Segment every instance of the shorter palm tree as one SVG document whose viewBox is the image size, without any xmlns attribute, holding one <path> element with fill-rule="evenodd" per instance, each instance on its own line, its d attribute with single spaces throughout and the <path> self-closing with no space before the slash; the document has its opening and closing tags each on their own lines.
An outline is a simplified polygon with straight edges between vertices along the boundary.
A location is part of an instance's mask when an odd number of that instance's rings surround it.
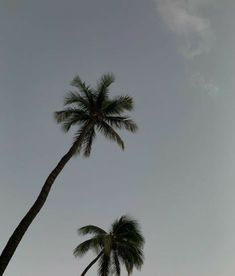
<svg viewBox="0 0 235 276">
<path fill-rule="evenodd" d="M 77 257 L 81 257 L 90 250 L 94 251 L 97 256 L 85 269 L 81 275 L 84 276 L 94 263 L 95 264 L 98 260 L 98 276 L 107 276 L 111 274 L 121 275 L 121 264 L 123 264 L 127 271 L 128 275 L 132 274 L 133 268 L 140 269 L 143 264 L 144 257 L 143 252 L 144 239 L 137 221 L 128 216 L 122 216 L 121 218 L 114 221 L 109 232 L 108 232 L 94 225 L 88 225 L 78 229 L 78 233 L 82 235 L 90 234 L 94 235 L 91 238 L 83 242 L 76 247 L 73 254 Z"/>
</svg>

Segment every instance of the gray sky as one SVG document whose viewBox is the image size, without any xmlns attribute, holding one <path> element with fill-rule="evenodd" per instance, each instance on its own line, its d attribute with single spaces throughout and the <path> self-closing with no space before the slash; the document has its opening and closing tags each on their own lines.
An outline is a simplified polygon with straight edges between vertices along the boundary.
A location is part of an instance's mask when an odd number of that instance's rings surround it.
<svg viewBox="0 0 235 276">
<path fill-rule="evenodd" d="M 0 170 L 1 178 L 0 209 L 0 247 L 4 246 L 14 228 L 33 202 L 48 174 L 72 143 L 72 132 L 65 136 L 54 122 L 52 112 L 61 109 L 64 94 L 70 88 L 69 83 L 77 72 L 85 81 L 95 84 L 98 77 L 111 70 L 116 76 L 116 82 L 113 86 L 113 95 L 127 93 L 134 97 L 136 106 L 133 116 L 141 129 L 136 135 L 122 133 L 127 149 L 123 152 L 102 137 L 95 142 L 91 159 L 75 158 L 70 162 L 56 182 L 45 206 L 25 236 L 6 272 L 5 276 L 78 275 L 94 256 L 89 255 L 78 260 L 73 257 L 72 251 L 83 239 L 76 234 L 76 229 L 90 223 L 107 228 L 115 218 L 127 213 L 137 218 L 141 224 L 146 241 L 145 251 L 146 261 L 142 270 L 133 275 L 160 276 L 232 276 L 235 272 L 235 205 L 234 201 L 235 157 L 235 100 L 234 87 L 235 57 L 234 0 L 228 0 L 98 0 L 43 0 L 39 1 L 19 0 L 2 0 L 0 4 L 0 114 L 2 131 L 0 137 Z M 88 275 L 96 275 L 96 267 Z"/>
</svg>

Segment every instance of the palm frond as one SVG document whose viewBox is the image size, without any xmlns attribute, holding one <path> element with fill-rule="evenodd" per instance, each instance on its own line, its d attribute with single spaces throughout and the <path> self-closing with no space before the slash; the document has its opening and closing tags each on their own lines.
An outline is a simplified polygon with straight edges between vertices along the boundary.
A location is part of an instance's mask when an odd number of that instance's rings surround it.
<svg viewBox="0 0 235 276">
<path fill-rule="evenodd" d="M 103 121 L 104 122 L 99 122 L 97 125 L 98 130 L 107 138 L 111 140 L 111 141 L 115 141 L 122 149 L 123 151 L 124 149 L 124 143 L 123 141 L 116 131 L 109 125 Z"/>
<path fill-rule="evenodd" d="M 132 257 L 128 251 L 126 252 L 121 252 L 123 253 L 118 252 L 119 256 L 119 258 L 122 264 L 124 264 L 128 273 L 129 276 L 132 272 L 135 267 L 138 270 L 140 270 L 143 264 L 142 260 L 138 260 L 138 262 L 135 261 Z"/>
<path fill-rule="evenodd" d="M 80 126 L 87 122 L 89 119 L 89 117 L 85 112 L 79 111 L 77 109 L 76 113 L 73 114 L 61 123 L 62 129 L 63 131 L 68 132 L 71 127 L 71 126 L 75 125 L 79 125 Z"/>
<path fill-rule="evenodd" d="M 103 119 L 109 124 L 113 127 L 115 127 L 121 129 L 125 129 L 129 131 L 134 133 L 135 132 L 138 130 L 138 127 L 136 123 L 132 120 L 125 116 L 107 116 Z"/>
<path fill-rule="evenodd" d="M 66 120 L 72 116 L 77 116 L 79 118 L 89 119 L 89 114 L 86 112 L 82 110 L 77 109 L 77 108 L 68 107 L 63 110 L 54 112 L 54 117 L 57 123 L 60 123 Z"/>
<path fill-rule="evenodd" d="M 107 232 L 101 228 L 94 225 L 88 225 L 83 227 L 82 227 L 78 229 L 78 233 L 81 235 L 94 234 L 96 235 L 107 234 Z"/>
<path fill-rule="evenodd" d="M 122 260 L 122 262 L 123 262 L 127 261 L 138 269 L 140 269 L 143 264 L 144 258 L 143 252 L 141 248 L 137 247 L 127 243 L 121 242 L 118 247 L 118 254 Z"/>
<path fill-rule="evenodd" d="M 84 143 L 84 155 L 85 157 L 89 157 L 91 152 L 93 142 L 96 136 L 95 130 L 94 126 L 93 128 L 91 128 L 89 132 L 87 134 L 86 143 Z"/>
<path fill-rule="evenodd" d="M 122 231 L 122 233 L 119 233 L 118 236 L 120 240 L 127 242 L 134 245 L 134 246 L 143 247 L 145 241 L 143 236 L 141 232 L 140 231 L 132 230 L 128 230 L 126 231 Z"/>
<path fill-rule="evenodd" d="M 115 77 L 113 73 L 106 73 L 108 74 L 103 74 L 103 75 L 98 82 L 97 87 L 97 92 L 99 93 L 103 91 L 103 90 L 107 88 L 115 81 Z"/>
<path fill-rule="evenodd" d="M 141 232 L 140 226 L 136 220 L 128 216 L 123 216 L 119 219 L 118 219 L 112 224 L 110 232 L 114 233 L 118 238 L 120 242 L 124 242 L 131 245 L 132 246 L 140 248 L 144 247 L 143 246 L 145 241 L 142 233 Z"/>
<path fill-rule="evenodd" d="M 74 137 L 74 143 L 77 144 L 77 152 L 75 153 L 79 154 L 81 150 L 83 145 L 84 145 L 88 142 L 88 138 L 87 133 L 89 133 L 90 129 L 94 127 L 94 123 L 90 120 L 89 120 L 83 124 L 75 134 Z"/>
<path fill-rule="evenodd" d="M 117 252 L 116 249 L 113 253 L 112 258 L 113 272 L 118 276 L 122 275 L 121 274 L 120 262 L 119 261 Z"/>
<path fill-rule="evenodd" d="M 135 231 L 139 231 L 139 225 L 137 221 L 133 218 L 129 217 L 131 216 L 123 215 L 125 216 L 121 216 L 120 219 L 116 219 L 111 226 L 111 231 L 116 234 L 119 234 L 123 232 L 131 230 Z"/>
<path fill-rule="evenodd" d="M 119 248 L 118 252 L 118 256 L 122 264 L 124 264 L 125 267 L 128 273 L 129 276 L 132 272 L 134 267 L 134 264 L 132 258 L 127 254 L 124 253 L 126 252 L 122 252 Z"/>
<path fill-rule="evenodd" d="M 140 228 L 139 227 L 137 220 L 127 215 L 123 215 L 125 216 L 122 216 L 118 219 L 117 219 L 113 222 L 111 226 L 111 230 L 110 231 L 116 234 L 118 234 L 123 231 L 125 232 L 126 231 L 130 229 L 130 227 L 135 230 L 136 229 Z"/>
<path fill-rule="evenodd" d="M 100 251 L 102 247 L 103 236 L 102 235 L 98 235 L 94 237 L 83 242 L 77 246 L 74 250 L 74 256 L 76 257 L 80 257 L 87 253 L 90 250 L 96 251 L 94 252 L 96 253 Z"/>
<path fill-rule="evenodd" d="M 78 107 L 85 111 L 88 111 L 89 109 L 89 101 L 85 98 L 81 96 L 78 92 L 74 91 L 69 91 L 66 95 L 64 99 L 64 105 L 76 104 Z"/>
<path fill-rule="evenodd" d="M 69 107 L 65 109 L 60 111 L 55 111 L 54 114 L 54 119 L 55 119 L 57 123 L 61 123 L 62 122 L 68 118 L 77 111 L 75 110 L 77 109 Z"/>
<path fill-rule="evenodd" d="M 110 256 L 105 254 L 104 253 L 100 259 L 99 258 L 99 262 L 98 275 L 101 276 L 107 276 L 109 275 L 110 267 Z"/>
<path fill-rule="evenodd" d="M 77 77 L 76 75 L 71 83 L 71 86 L 77 87 L 81 93 L 85 96 L 86 96 L 87 99 L 91 105 L 93 105 L 94 99 L 93 100 L 94 96 L 94 95 L 93 91 L 89 85 L 88 85 L 84 82 L 83 82 L 79 76 L 78 74 Z"/>
<path fill-rule="evenodd" d="M 113 74 L 111 73 L 107 74 L 104 74 L 100 79 L 98 82 L 97 87 L 97 98 L 96 103 L 98 108 L 100 108 L 104 100 L 106 100 L 108 96 L 108 88 L 115 80 L 115 78 Z"/>
<path fill-rule="evenodd" d="M 104 107 L 104 111 L 106 115 L 119 115 L 123 112 L 125 111 L 129 111 L 133 110 L 134 107 L 133 100 L 130 96 L 126 95 L 127 96 L 118 96 L 116 97 L 112 100 L 107 100 Z"/>
</svg>

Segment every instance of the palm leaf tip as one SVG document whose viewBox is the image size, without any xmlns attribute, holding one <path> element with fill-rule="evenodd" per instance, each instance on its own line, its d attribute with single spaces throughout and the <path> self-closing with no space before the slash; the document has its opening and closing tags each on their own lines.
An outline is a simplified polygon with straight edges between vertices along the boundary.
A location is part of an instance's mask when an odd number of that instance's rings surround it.
<svg viewBox="0 0 235 276">
<path fill-rule="evenodd" d="M 58 114 L 58 112 L 56 111 L 54 112 L 53 113 L 53 117 L 57 123 L 59 123 Z"/>
<path fill-rule="evenodd" d="M 86 95 L 87 98 L 90 99 L 92 98 L 92 90 L 89 85 L 86 84 L 86 82 L 82 81 L 79 75 L 78 75 L 76 76 L 75 76 L 71 83 L 71 86 L 75 87 L 79 89 L 80 93 Z"/>
<path fill-rule="evenodd" d="M 121 148 L 123 151 L 124 149 L 124 143 L 122 139 L 119 135 L 110 125 L 103 121 L 104 122 L 99 123 L 97 127 L 98 127 L 98 129 L 104 136 L 112 141 L 116 142 Z"/>
<path fill-rule="evenodd" d="M 111 73 L 107 73 L 102 76 L 98 82 L 97 87 L 99 88 L 97 89 L 98 91 L 103 88 L 107 88 L 109 86 L 115 81 L 115 77 L 113 73 L 109 72 Z"/>
<path fill-rule="evenodd" d="M 69 93 L 68 91 L 64 98 L 64 105 L 69 105 L 77 102 L 79 97 L 78 93 L 76 92 L 69 91 Z"/>
<path fill-rule="evenodd" d="M 64 112 L 62 111 L 55 111 L 53 114 L 53 116 L 55 120 L 58 124 L 62 122 L 63 122 L 66 117 Z"/>
<path fill-rule="evenodd" d="M 74 255 L 75 257 L 79 257 L 85 255 L 89 250 L 93 250 L 96 253 L 100 250 L 103 239 L 103 235 L 97 235 L 92 238 L 85 241 L 78 245 L 74 250 Z"/>
<path fill-rule="evenodd" d="M 128 111 L 130 111 L 134 109 L 134 103 L 133 98 L 127 95 L 125 96 L 123 96 L 123 104 L 124 108 Z"/>
<path fill-rule="evenodd" d="M 106 231 L 99 227 L 94 225 L 88 225 L 83 227 L 82 227 L 78 229 L 78 234 L 83 235 L 92 234 L 96 234 L 100 235 L 102 234 L 106 234 Z"/>
<path fill-rule="evenodd" d="M 132 120 L 131 119 L 127 119 L 123 121 L 123 127 L 127 130 L 133 133 L 137 132 L 138 128 L 137 124 Z"/>
<path fill-rule="evenodd" d="M 81 87 L 79 86 L 86 84 L 83 82 L 82 81 L 79 75 L 76 75 L 73 79 L 70 84 L 72 85 L 70 86 Z"/>
<path fill-rule="evenodd" d="M 90 245 L 87 241 L 84 242 L 80 244 L 80 245 L 75 248 L 73 253 L 75 257 L 80 257 L 82 256 L 89 250 L 91 246 Z"/>
<path fill-rule="evenodd" d="M 107 115 L 119 115 L 125 111 L 130 111 L 134 109 L 134 105 L 132 97 L 131 97 L 127 95 L 125 96 L 118 96 L 113 99 L 107 101 L 105 105 L 104 110 Z"/>
<path fill-rule="evenodd" d="M 106 116 L 105 119 L 105 121 L 112 126 L 117 128 L 120 129 L 125 129 L 133 133 L 135 133 L 138 129 L 138 127 L 136 123 L 132 120 L 125 116 Z"/>
</svg>

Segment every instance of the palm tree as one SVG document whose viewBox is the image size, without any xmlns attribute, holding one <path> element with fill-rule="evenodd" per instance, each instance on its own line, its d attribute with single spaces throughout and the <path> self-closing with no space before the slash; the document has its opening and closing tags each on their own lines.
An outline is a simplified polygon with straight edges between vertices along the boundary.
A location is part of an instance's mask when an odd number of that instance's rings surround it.
<svg viewBox="0 0 235 276">
<path fill-rule="evenodd" d="M 143 264 L 143 258 L 144 260 L 143 251 L 144 239 L 137 221 L 127 216 L 123 216 L 115 221 L 114 221 L 109 232 L 108 232 L 94 225 L 88 225 L 79 229 L 78 233 L 82 235 L 90 234 L 94 235 L 92 237 L 77 246 L 74 251 L 74 255 L 78 257 L 82 256 L 90 250 L 93 250 L 97 255 L 95 259 L 86 267 L 81 276 L 84 276 L 94 263 L 95 264 L 98 260 L 98 276 L 108 276 L 111 272 L 118 276 L 121 275 L 121 269 L 120 262 L 124 265 L 129 276 L 132 272 L 134 267 L 140 269 Z"/>
<path fill-rule="evenodd" d="M 0 276 L 2 276 L 17 247 L 28 228 L 43 206 L 47 198 L 54 181 L 70 159 L 76 154 L 82 153 L 86 157 L 90 156 L 92 144 L 97 132 L 101 132 L 105 137 L 117 143 L 124 150 L 124 142 L 115 129 L 125 129 L 134 133 L 137 129 L 137 124 L 123 113 L 133 110 L 133 101 L 131 97 L 127 96 L 118 96 L 114 98 L 110 98 L 109 93 L 109 87 L 114 82 L 114 78 L 113 74 L 104 74 L 100 79 L 95 89 L 90 87 L 77 76 L 73 80 L 71 84 L 75 89 L 75 91 L 69 92 L 66 96 L 64 102 L 65 108 L 54 113 L 57 123 L 62 124 L 62 129 L 67 133 L 72 126 L 77 126 L 72 145 L 68 152 L 64 155 L 56 166 L 49 175 L 45 182 L 39 195 L 34 203 L 27 213 L 23 218 L 13 233 L 6 245 L 0 257 Z"/>
</svg>

